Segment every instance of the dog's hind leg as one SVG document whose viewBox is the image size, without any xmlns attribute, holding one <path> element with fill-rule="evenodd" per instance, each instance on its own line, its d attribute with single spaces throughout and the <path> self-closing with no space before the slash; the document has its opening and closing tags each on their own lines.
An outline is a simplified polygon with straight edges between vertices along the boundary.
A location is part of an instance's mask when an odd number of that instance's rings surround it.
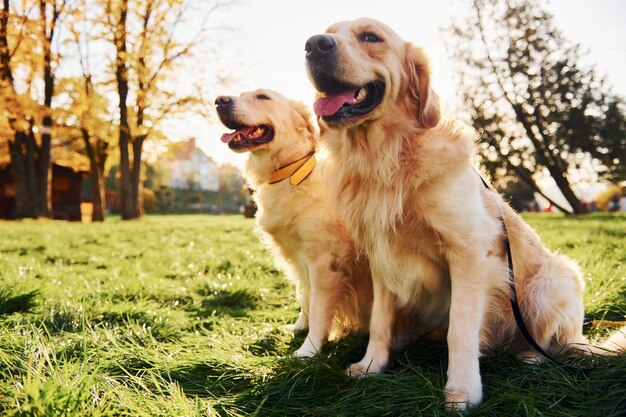
<svg viewBox="0 0 626 417">
<path fill-rule="evenodd" d="M 574 353 L 578 350 L 584 352 L 588 342 L 582 333 L 582 328 L 584 316 L 584 309 L 581 298 L 583 286 L 582 280 L 575 264 L 568 260 L 551 254 L 545 261 L 535 276 L 528 279 L 523 286 L 523 292 L 524 298 L 521 305 L 529 331 L 540 347 L 546 351 L 558 354 L 563 353 Z M 544 360 L 543 355 L 536 354 L 534 358 L 530 358 L 531 362 Z M 523 360 L 529 361 L 526 353 L 522 352 L 518 356 Z"/>
</svg>

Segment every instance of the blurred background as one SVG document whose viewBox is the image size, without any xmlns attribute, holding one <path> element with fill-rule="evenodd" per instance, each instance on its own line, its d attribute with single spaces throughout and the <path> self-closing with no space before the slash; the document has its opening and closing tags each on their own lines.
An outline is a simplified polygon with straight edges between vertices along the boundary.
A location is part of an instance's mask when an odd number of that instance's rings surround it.
<svg viewBox="0 0 626 417">
<path fill-rule="evenodd" d="M 516 209 L 523 211 L 559 211 L 576 214 L 597 211 L 626 211 L 626 116 L 625 112 L 626 74 L 626 3 L 619 0 L 553 0 L 549 2 L 512 0 L 440 1 L 332 1 L 301 2 L 272 0 L 3 0 L 0 16 L 0 219 L 45 217 L 81 221 L 100 221 L 112 213 L 131 220 L 147 213 L 241 213 L 250 199 L 239 171 L 246 156 L 233 154 L 218 138 L 224 132 L 212 108 L 215 96 L 266 87 L 311 104 L 314 94 L 304 70 L 304 42 L 336 21 L 368 16 L 385 22 L 405 39 L 426 47 L 433 62 L 434 87 L 445 103 L 447 115 L 473 125 L 481 133 L 478 162 Z"/>
</svg>

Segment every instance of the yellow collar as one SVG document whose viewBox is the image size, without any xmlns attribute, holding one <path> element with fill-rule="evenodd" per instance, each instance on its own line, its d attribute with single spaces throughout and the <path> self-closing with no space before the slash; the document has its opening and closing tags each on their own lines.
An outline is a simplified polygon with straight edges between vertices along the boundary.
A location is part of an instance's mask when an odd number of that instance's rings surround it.
<svg viewBox="0 0 626 417">
<path fill-rule="evenodd" d="M 313 170 L 316 164 L 315 151 L 313 149 L 310 153 L 299 159 L 279 168 L 273 172 L 272 172 L 268 181 L 269 184 L 274 184 L 288 178 L 291 185 L 297 186 L 308 177 Z"/>
</svg>

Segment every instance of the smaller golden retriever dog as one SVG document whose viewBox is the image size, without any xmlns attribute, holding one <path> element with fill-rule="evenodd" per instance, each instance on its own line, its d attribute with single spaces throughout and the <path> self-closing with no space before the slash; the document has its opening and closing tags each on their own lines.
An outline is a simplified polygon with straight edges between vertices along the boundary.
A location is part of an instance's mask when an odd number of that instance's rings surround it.
<svg viewBox="0 0 626 417">
<path fill-rule="evenodd" d="M 373 19 L 362 18 L 331 25 L 325 33 L 311 37 L 305 46 L 308 75 L 319 93 L 314 107 L 322 132 L 320 142 L 328 148 L 329 189 L 348 229 L 369 258 L 374 290 L 369 343 L 363 360 L 348 367 L 351 375 L 382 372 L 388 364 L 394 313 L 399 307 L 408 306 L 417 310 L 416 326 L 447 329 L 448 367 L 444 395 L 447 409 L 463 409 L 481 402 L 482 387 L 479 365 L 480 353 L 497 347 L 508 348 L 527 360 L 539 361 L 543 358 L 522 335 L 514 319 L 510 301 L 509 270 L 503 219 L 508 229 L 517 294 L 525 324 L 541 349 L 549 353 L 604 352 L 591 346 L 581 332 L 584 314 L 582 301 L 583 283 L 576 264 L 547 250 L 533 230 L 493 191 L 484 186 L 472 163 L 477 135 L 473 130 L 442 117 L 438 98 L 431 86 L 429 60 L 422 49 L 403 40 L 389 27 Z M 603 345 L 602 349 L 623 350 L 626 346 L 626 336 L 618 332 Z"/>
<path fill-rule="evenodd" d="M 305 106 L 301 103 L 290 100 L 275 91 L 261 89 L 242 93 L 239 97 L 219 96 L 215 102 L 220 121 L 233 132 L 224 134 L 221 139 L 235 152 L 249 152 L 244 174 L 246 181 L 253 189 L 258 211 L 256 215 L 257 225 L 267 247 L 275 256 L 289 278 L 295 282 L 302 312 L 294 326 L 295 330 L 309 330 L 305 340 L 295 354 L 301 357 L 313 357 L 329 337 L 350 330 L 367 330 L 372 300 L 372 285 L 366 256 L 360 256 L 350 235 L 328 199 L 324 182 L 316 156 L 318 133 Z"/>
</svg>

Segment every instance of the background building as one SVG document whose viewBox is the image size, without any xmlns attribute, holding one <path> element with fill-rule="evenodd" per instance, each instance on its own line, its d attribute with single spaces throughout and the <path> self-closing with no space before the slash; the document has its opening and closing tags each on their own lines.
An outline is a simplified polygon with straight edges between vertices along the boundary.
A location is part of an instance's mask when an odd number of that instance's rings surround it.
<svg viewBox="0 0 626 417">
<path fill-rule="evenodd" d="M 169 186 L 174 189 L 212 191 L 219 191 L 220 187 L 219 176 L 219 168 L 213 159 L 205 154 L 201 149 L 196 146 L 196 139 L 192 138 L 185 142 L 180 142 L 172 145 L 172 151 L 169 160 L 170 173 Z"/>
</svg>

